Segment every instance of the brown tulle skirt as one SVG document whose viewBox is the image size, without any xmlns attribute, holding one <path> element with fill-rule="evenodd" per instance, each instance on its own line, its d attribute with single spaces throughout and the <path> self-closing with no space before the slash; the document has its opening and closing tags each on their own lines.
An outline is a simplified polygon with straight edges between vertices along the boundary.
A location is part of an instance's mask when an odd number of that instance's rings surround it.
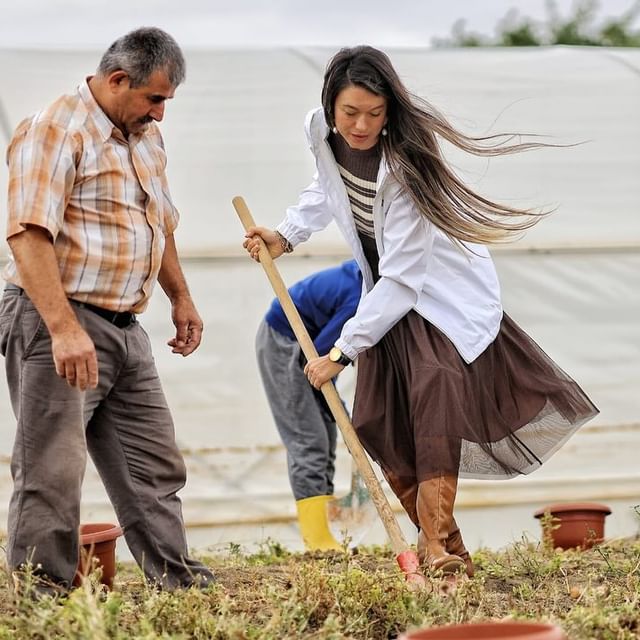
<svg viewBox="0 0 640 640">
<path fill-rule="evenodd" d="M 386 475 L 420 482 L 444 473 L 469 478 L 499 479 L 529 473 L 539 467 L 582 425 L 599 412 L 577 384 L 558 367 L 518 325 L 505 314 L 498 335 L 492 344 L 471 364 L 465 363 L 449 339 L 413 310 L 394 326 L 379 343 L 359 356 L 353 416 L 353 423 L 360 440 L 371 457 L 379 463 Z"/>
</svg>

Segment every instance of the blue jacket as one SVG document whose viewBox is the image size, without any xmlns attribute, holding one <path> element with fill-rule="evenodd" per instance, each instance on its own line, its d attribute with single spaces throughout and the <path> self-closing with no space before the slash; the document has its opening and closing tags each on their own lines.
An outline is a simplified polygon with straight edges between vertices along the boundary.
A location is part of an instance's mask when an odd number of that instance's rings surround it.
<svg viewBox="0 0 640 640">
<path fill-rule="evenodd" d="M 362 276 L 355 260 L 350 260 L 337 267 L 329 268 L 313 274 L 295 284 L 288 290 L 319 355 L 326 355 L 338 338 L 346 321 L 354 315 L 361 296 L 362 284 Z M 295 336 L 278 300 L 274 299 L 264 319 L 276 332 L 295 340 Z"/>
</svg>

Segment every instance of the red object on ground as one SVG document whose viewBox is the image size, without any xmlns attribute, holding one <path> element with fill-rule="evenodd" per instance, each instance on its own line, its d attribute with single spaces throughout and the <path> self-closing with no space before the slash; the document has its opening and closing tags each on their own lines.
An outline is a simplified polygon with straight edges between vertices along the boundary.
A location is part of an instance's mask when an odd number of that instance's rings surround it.
<svg viewBox="0 0 640 640">
<path fill-rule="evenodd" d="M 604 540 L 604 529 L 605 517 L 611 513 L 611 509 L 607 505 L 589 502 L 575 502 L 571 503 L 556 503 L 541 508 L 534 512 L 534 517 L 540 519 L 548 512 L 553 518 L 552 526 L 549 532 L 554 546 L 564 549 L 579 547 L 586 549 Z"/>
<path fill-rule="evenodd" d="M 80 586 L 84 578 L 91 573 L 94 568 L 100 567 L 102 571 L 100 582 L 111 590 L 115 573 L 115 551 L 116 539 L 123 534 L 123 530 L 117 525 L 110 523 L 88 523 L 80 525 L 80 556 L 76 573 L 73 582 L 73 586 Z"/>
<path fill-rule="evenodd" d="M 417 587 L 422 587 L 426 585 L 426 580 L 419 570 L 420 564 L 416 552 L 410 550 L 406 550 L 396 556 L 398 564 L 405 575 L 406 581 Z"/>
<path fill-rule="evenodd" d="M 438 627 L 434 627 L 408 632 L 400 636 L 398 640 L 472 640 L 476 639 L 491 640 L 568 640 L 561 628 L 551 624 L 508 621 L 496 621 L 494 622 L 471 623 Z"/>
</svg>

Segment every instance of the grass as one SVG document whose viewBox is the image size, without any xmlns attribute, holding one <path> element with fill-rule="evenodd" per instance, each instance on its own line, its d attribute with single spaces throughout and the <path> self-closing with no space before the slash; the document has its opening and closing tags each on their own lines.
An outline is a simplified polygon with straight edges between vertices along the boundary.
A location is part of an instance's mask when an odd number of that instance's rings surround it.
<svg viewBox="0 0 640 640">
<path fill-rule="evenodd" d="M 406 630 L 417 627 L 506 618 L 547 621 L 561 626 L 571 640 L 630 640 L 640 638 L 640 539 L 614 540 L 586 551 L 560 551 L 525 539 L 499 551 L 483 549 L 473 555 L 477 570 L 475 579 L 461 582 L 456 590 L 443 595 L 439 579 L 429 577 L 426 590 L 415 593 L 407 589 L 388 547 L 367 547 L 354 554 L 328 553 L 293 554 L 271 540 L 264 543 L 258 553 L 247 555 L 236 545 L 231 545 L 226 555 L 203 558 L 216 574 L 219 582 L 203 591 L 158 592 L 148 587 L 134 564 L 119 565 L 113 592 L 102 593 L 95 577 L 63 599 L 34 599 L 27 595 L 17 596 L 10 588 L 6 569 L 0 569 L 0 639 L 152 639 L 156 638 L 238 640 L 289 638 L 312 639 L 371 639 L 394 638 Z"/>
</svg>

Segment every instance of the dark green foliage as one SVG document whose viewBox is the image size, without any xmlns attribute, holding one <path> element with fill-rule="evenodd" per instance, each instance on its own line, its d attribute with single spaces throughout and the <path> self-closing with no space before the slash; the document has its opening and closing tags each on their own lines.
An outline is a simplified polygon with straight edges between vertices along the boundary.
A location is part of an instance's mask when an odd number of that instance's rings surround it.
<svg viewBox="0 0 640 640">
<path fill-rule="evenodd" d="M 543 24 L 512 10 L 498 24 L 495 38 L 467 31 L 464 19 L 458 21 L 453 25 L 451 37 L 446 39 L 435 39 L 433 45 L 441 47 L 510 46 L 579 45 L 583 46 L 640 47 L 640 29 L 634 27 L 634 23 L 640 14 L 640 0 L 635 0 L 621 16 L 598 23 L 597 17 L 599 6 L 598 0 L 577 0 L 570 16 L 564 17 L 560 15 L 555 2 L 547 0 L 547 19 Z"/>
</svg>

